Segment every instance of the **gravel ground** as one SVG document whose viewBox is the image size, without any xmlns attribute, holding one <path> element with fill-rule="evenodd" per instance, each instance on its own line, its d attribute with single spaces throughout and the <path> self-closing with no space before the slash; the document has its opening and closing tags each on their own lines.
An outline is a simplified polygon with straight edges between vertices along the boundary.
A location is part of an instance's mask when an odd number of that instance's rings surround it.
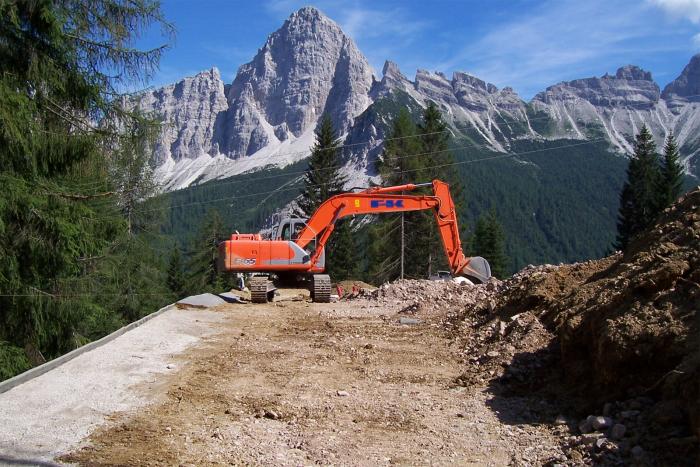
<svg viewBox="0 0 700 467">
<path fill-rule="evenodd" d="M 51 460 L 56 456 L 76 448 L 81 440 L 106 421 L 112 413 L 135 409 L 156 401 L 163 393 L 161 389 L 178 370 L 177 356 L 190 347 L 203 341 L 217 332 L 224 315 L 212 310 L 171 309 L 157 317 L 98 348 L 81 355 L 63 365 L 0 395 L 0 456 L 21 459 Z"/>
<path fill-rule="evenodd" d="M 446 335 L 440 322 L 444 315 L 416 313 L 417 324 L 401 325 L 403 303 L 379 304 L 373 299 L 315 305 L 304 301 L 288 301 L 263 305 L 227 305 L 221 309 L 228 317 L 223 331 L 205 348 L 187 353 L 187 362 L 170 382 L 164 399 L 137 411 L 126 411 L 113 417 L 111 423 L 95 431 L 86 446 L 60 459 L 81 465 L 465 465 L 540 465 L 563 456 L 559 447 L 562 427 L 537 423 L 523 423 L 519 416 L 535 401 L 494 395 L 485 384 L 464 388 L 457 381 L 464 368 L 462 351 Z"/>
</svg>

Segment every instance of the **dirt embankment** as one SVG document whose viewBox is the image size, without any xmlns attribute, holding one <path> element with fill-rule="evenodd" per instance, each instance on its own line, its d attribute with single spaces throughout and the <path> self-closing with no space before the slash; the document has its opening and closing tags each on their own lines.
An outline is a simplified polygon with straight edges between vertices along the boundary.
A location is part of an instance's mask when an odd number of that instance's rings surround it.
<svg viewBox="0 0 700 467">
<path fill-rule="evenodd" d="M 608 463 L 633 461 L 642 464 L 664 463 L 692 465 L 696 462 L 700 429 L 700 245 L 700 189 L 690 193 L 663 214 L 656 226 L 634 241 L 624 255 L 619 253 L 601 260 L 571 265 L 527 268 L 499 286 L 501 290 L 493 298 L 497 305 L 487 302 L 457 316 L 452 325 L 462 328 L 456 335 L 468 336 L 472 350 L 483 347 L 487 355 L 500 356 L 480 363 L 490 365 L 502 384 L 529 382 L 529 389 L 555 388 L 569 397 L 572 413 L 582 416 L 588 411 L 605 419 L 602 427 L 591 429 L 592 418 L 586 417 L 572 430 L 579 435 L 571 444 L 575 447 L 593 442 L 597 447 L 582 452 L 586 461 Z M 524 322 L 528 329 L 514 340 L 521 346 L 513 350 L 513 341 L 506 338 L 512 327 L 521 328 Z M 484 377 L 483 370 L 472 366 L 465 372 L 466 383 Z M 528 377 L 517 368 L 524 364 Z M 561 377 L 561 386 L 556 386 L 557 372 Z M 475 333 L 485 335 L 483 339 L 474 338 Z M 612 456 L 601 455 L 607 450 Z"/>
</svg>

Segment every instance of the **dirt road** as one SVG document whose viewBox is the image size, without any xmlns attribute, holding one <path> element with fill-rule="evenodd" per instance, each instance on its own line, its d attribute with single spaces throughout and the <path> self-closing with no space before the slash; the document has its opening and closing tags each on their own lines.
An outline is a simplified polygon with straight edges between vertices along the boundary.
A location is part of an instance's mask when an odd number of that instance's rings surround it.
<svg viewBox="0 0 700 467">
<path fill-rule="evenodd" d="M 509 424 L 508 406 L 500 403 L 498 412 L 489 401 L 493 396 L 483 387 L 464 388 L 453 384 L 462 371 L 464 355 L 460 355 L 436 324 L 428 320 L 416 325 L 402 325 L 393 311 L 363 301 L 325 305 L 291 301 L 264 305 L 225 305 L 218 310 L 226 316 L 221 333 L 205 347 L 183 355 L 179 373 L 171 377 L 164 400 L 139 411 L 114 415 L 112 424 L 92 434 L 88 446 L 61 459 L 86 465 L 164 465 L 243 464 L 285 465 L 333 464 L 337 465 L 444 464 L 474 465 L 541 464 L 559 453 L 551 427 Z M 522 410 L 516 401 L 511 409 Z"/>
</svg>

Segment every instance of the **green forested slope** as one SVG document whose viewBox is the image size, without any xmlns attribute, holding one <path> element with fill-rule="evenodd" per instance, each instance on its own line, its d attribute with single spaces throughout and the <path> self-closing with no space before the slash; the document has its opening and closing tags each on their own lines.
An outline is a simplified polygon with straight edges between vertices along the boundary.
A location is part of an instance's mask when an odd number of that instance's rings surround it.
<svg viewBox="0 0 700 467">
<path fill-rule="evenodd" d="M 513 152 L 526 154 L 514 156 L 488 152 L 478 148 L 454 150 L 457 170 L 463 183 L 464 198 L 461 204 L 464 231 L 471 231 L 478 217 L 493 207 L 505 228 L 507 252 L 511 261 L 510 270 L 514 271 L 530 263 L 559 262 L 573 261 L 602 256 L 608 251 L 615 237 L 618 196 L 625 172 L 626 159 L 610 153 L 604 144 L 582 144 L 578 141 L 532 142 L 523 141 L 514 147 Z M 219 210 L 228 229 L 255 233 L 270 215 L 298 195 L 300 185 L 296 181 L 306 166 L 303 161 L 282 169 L 268 169 L 177 191 L 162 196 L 170 203 L 163 232 L 186 245 L 210 208 Z M 453 146 L 461 147 L 466 144 L 458 139 Z M 269 193 L 279 187 L 277 193 Z"/>
<path fill-rule="evenodd" d="M 264 169 L 253 173 L 239 175 L 222 180 L 210 182 L 165 194 L 160 197 L 161 209 L 166 212 L 162 233 L 187 248 L 197 230 L 201 225 L 209 210 L 218 210 L 223 220 L 224 226 L 231 231 L 237 230 L 241 232 L 256 232 L 272 214 L 295 198 L 300 193 L 302 175 L 308 163 L 304 160 L 281 169 L 275 168 Z"/>
</svg>

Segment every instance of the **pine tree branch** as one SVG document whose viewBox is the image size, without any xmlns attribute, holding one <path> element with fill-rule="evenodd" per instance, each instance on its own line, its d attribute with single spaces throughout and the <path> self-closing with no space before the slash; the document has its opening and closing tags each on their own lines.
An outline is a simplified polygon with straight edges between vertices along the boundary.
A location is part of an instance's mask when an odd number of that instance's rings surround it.
<svg viewBox="0 0 700 467">
<path fill-rule="evenodd" d="M 50 192 L 44 192 L 44 194 L 70 199 L 79 200 L 86 200 L 104 197 L 111 196 L 117 193 L 113 191 L 109 191 L 111 192 L 106 192 L 89 195 L 80 194 L 72 193 Z"/>
</svg>

